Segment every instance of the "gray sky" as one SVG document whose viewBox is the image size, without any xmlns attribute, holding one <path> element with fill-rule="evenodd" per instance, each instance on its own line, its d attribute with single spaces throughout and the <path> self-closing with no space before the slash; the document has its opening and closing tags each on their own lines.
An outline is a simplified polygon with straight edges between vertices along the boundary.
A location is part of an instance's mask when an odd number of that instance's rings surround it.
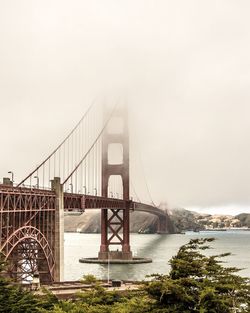
<svg viewBox="0 0 250 313">
<path fill-rule="evenodd" d="M 250 2 L 246 0 L 181 0 L 177 1 L 159 0 L 104 0 L 70 0 L 42 0 L 0 0 L 0 114 L 1 152 L 0 175 L 4 177 L 9 170 L 14 170 L 18 177 L 25 175 L 51 151 L 73 126 L 90 103 L 97 95 L 114 94 L 128 97 L 138 138 L 139 146 L 151 192 L 156 202 L 164 200 L 175 206 L 200 209 L 204 211 L 227 213 L 246 211 L 250 212 L 250 87 Z"/>
</svg>

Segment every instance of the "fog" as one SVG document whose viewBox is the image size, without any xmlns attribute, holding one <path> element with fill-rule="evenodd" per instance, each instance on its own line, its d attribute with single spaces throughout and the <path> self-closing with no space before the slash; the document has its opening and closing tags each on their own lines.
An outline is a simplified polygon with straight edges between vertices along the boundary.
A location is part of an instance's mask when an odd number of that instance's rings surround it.
<svg viewBox="0 0 250 313">
<path fill-rule="evenodd" d="M 167 201 L 170 207 L 182 207 L 200 210 L 204 212 L 235 213 L 244 211 L 250 212 L 250 104 L 250 34 L 250 1 L 222 0 L 180 0 L 176 1 L 162 0 L 128 0 L 124 1 L 110 0 L 71 0 L 42 0 L 0 0 L 0 109 L 1 119 L 0 128 L 1 138 L 0 177 L 6 176 L 8 171 L 14 171 L 17 181 L 31 170 L 57 145 L 76 123 L 95 97 L 125 97 L 130 106 L 130 113 L 137 139 L 136 147 L 140 153 L 149 188 L 155 202 Z"/>
</svg>

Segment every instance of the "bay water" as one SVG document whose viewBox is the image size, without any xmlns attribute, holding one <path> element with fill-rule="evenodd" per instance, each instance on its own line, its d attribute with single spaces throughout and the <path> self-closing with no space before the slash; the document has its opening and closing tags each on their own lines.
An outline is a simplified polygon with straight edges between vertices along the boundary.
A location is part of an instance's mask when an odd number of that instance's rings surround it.
<svg viewBox="0 0 250 313">
<path fill-rule="evenodd" d="M 177 252 L 180 247 L 189 242 L 190 239 L 199 238 L 216 238 L 215 242 L 211 243 L 212 250 L 205 252 L 210 255 L 215 255 L 231 251 L 232 255 L 224 258 L 225 266 L 234 266 L 242 269 L 240 275 L 250 278 L 250 231 L 243 231 L 214 231 L 196 233 L 192 232 L 188 232 L 185 234 L 163 235 L 153 234 L 131 234 L 131 246 L 134 256 L 139 257 L 151 258 L 153 262 L 148 264 L 126 265 L 109 265 L 87 264 L 79 263 L 79 258 L 97 257 L 100 245 L 100 234 L 65 233 L 65 280 L 69 281 L 78 280 L 86 274 L 92 274 L 101 279 L 107 279 L 109 274 L 110 279 L 127 280 L 135 281 L 144 280 L 146 275 L 157 273 L 166 274 L 170 268 L 168 262 Z"/>
</svg>

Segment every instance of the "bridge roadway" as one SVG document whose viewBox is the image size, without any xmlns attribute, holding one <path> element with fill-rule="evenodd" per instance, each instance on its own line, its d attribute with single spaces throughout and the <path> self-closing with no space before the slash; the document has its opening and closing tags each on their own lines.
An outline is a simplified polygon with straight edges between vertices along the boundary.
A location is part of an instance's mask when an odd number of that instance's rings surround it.
<svg viewBox="0 0 250 313">
<path fill-rule="evenodd" d="M 54 207 L 56 199 L 56 195 L 54 191 L 43 189 L 9 186 L 0 184 L 0 209 L 2 212 L 7 211 L 13 211 L 34 210 L 52 209 Z M 166 212 L 156 207 L 142 203 L 113 198 L 106 198 L 98 196 L 70 193 L 64 193 L 64 211 L 72 211 L 83 212 L 87 209 L 121 209 L 130 208 L 131 210 L 149 213 L 160 217 L 166 218 Z M 53 206 L 50 209 L 49 206 Z"/>
</svg>

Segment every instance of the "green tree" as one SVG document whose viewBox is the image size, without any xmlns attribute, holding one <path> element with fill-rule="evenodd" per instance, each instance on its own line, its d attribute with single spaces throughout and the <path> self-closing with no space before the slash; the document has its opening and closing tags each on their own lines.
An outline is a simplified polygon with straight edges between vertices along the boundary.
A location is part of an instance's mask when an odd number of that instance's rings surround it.
<svg viewBox="0 0 250 313">
<path fill-rule="evenodd" d="M 146 284 L 145 290 L 152 299 L 156 300 L 154 312 L 176 312 L 189 313 L 193 312 L 206 313 L 213 313 L 250 312 L 250 287 L 247 279 L 237 275 L 239 270 L 235 268 L 223 266 L 220 258 L 230 255 L 225 254 L 214 256 L 206 256 L 200 252 L 209 249 L 208 243 L 215 239 L 196 239 L 189 242 L 189 243 L 181 247 L 177 255 L 170 260 L 171 270 L 169 275 L 153 275 L 153 281 Z"/>
<path fill-rule="evenodd" d="M 47 292 L 45 298 L 35 297 L 31 292 L 23 290 L 19 287 L 14 285 L 2 275 L 5 267 L 5 263 L 2 254 L 0 254 L 0 313 L 33 313 L 40 312 L 41 308 L 48 309 L 53 307 L 56 302 L 55 297 Z"/>
<path fill-rule="evenodd" d="M 115 303 L 112 307 L 111 313 L 152 313 L 154 309 L 154 302 L 156 301 L 152 301 L 146 294 L 141 294 L 141 296 L 133 296 L 125 301 L 119 303 Z"/>
<path fill-rule="evenodd" d="M 89 290 L 85 291 L 78 294 L 78 301 L 94 306 L 99 305 L 107 305 L 111 306 L 115 303 L 120 302 L 124 300 L 124 296 L 120 295 L 118 292 L 114 291 L 108 291 L 104 288 L 98 283 L 97 283 Z"/>
<path fill-rule="evenodd" d="M 95 284 L 97 283 L 97 279 L 94 275 L 90 274 L 86 274 L 88 275 L 84 275 L 81 281 L 82 283 L 92 285 L 90 284 Z"/>
</svg>

